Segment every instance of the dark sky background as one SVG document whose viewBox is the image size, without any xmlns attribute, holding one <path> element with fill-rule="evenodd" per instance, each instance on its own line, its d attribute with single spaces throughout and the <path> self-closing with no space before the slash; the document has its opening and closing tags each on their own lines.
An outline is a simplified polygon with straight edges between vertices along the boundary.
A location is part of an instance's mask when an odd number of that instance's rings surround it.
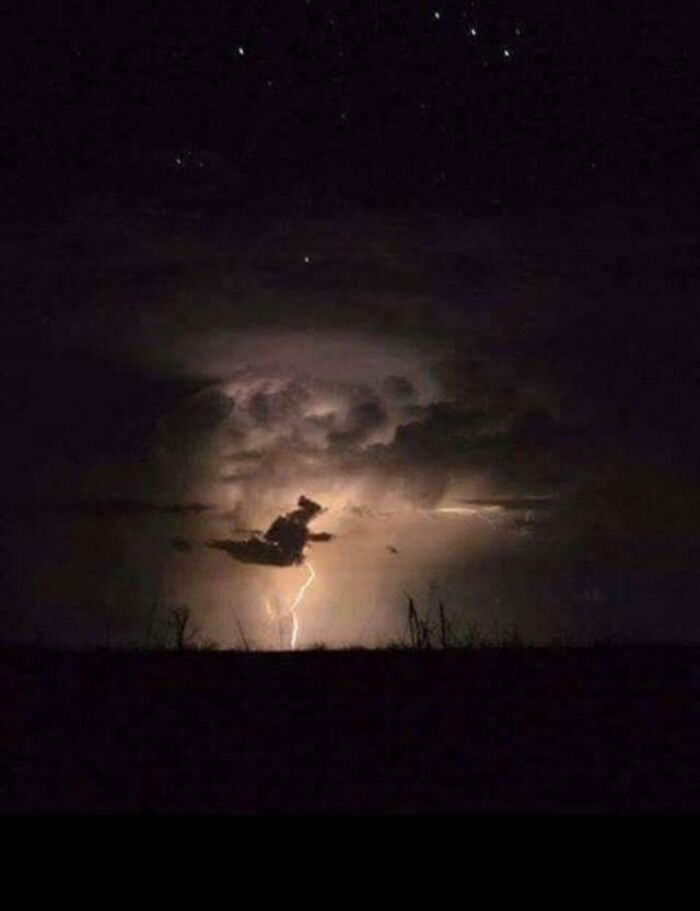
<svg viewBox="0 0 700 911">
<path fill-rule="evenodd" d="M 163 574 L 175 599 L 175 581 L 210 572 L 211 565 L 159 570 L 172 535 L 201 540 L 205 514 L 258 523 L 291 506 L 300 492 L 329 502 L 331 525 L 341 536 L 325 572 L 342 573 L 355 531 L 337 516 L 370 518 L 383 510 L 456 508 L 468 498 L 553 496 L 556 507 L 525 537 L 493 539 L 481 576 L 539 581 L 553 595 L 539 632 L 575 622 L 571 605 L 588 596 L 597 627 L 670 637 L 696 637 L 698 481 L 697 202 L 698 63 L 690 4 L 557 2 L 289 2 L 20 5 L 4 24 L 1 235 L 3 274 L 3 499 L 7 516 L 6 634 L 82 642 L 99 639 L 106 622 L 95 591 L 110 566 L 125 583 L 113 603 L 153 597 Z M 421 572 L 448 575 L 454 601 L 464 552 L 458 533 L 435 527 Z M 396 592 L 406 579 L 385 560 L 370 572 Z M 387 519 L 391 545 L 400 529 L 417 553 L 428 546 L 416 530 Z M 143 635 L 143 612 L 132 608 L 123 637 Z M 531 615 L 522 604 L 504 617 L 527 625 Z M 505 509 L 514 522 L 524 510 Z"/>
</svg>

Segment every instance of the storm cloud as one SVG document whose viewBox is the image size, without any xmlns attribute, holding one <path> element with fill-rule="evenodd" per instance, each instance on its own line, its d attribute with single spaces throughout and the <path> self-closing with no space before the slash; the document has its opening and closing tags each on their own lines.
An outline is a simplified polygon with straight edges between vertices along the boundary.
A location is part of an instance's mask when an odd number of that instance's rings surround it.
<svg viewBox="0 0 700 911">
<path fill-rule="evenodd" d="M 202 542 L 236 528 L 265 528 L 270 516 L 286 514 L 302 490 L 329 506 L 328 521 L 339 547 L 320 548 L 332 579 L 367 578 L 366 602 L 385 584 L 394 591 L 410 577 L 435 570 L 454 577 L 476 551 L 505 546 L 478 511 L 490 503 L 502 515 L 520 512 L 503 505 L 521 498 L 555 496 L 556 507 L 540 511 L 551 537 L 577 553 L 619 549 L 621 541 L 651 540 L 649 514 L 673 532 L 673 562 L 690 547 L 697 507 L 690 493 L 697 460 L 693 439 L 692 276 L 666 300 L 662 275 L 688 260 L 691 240 L 657 210 L 628 213 L 611 209 L 594 213 L 511 215 L 349 213 L 281 217 L 247 213 L 197 229 L 183 221 L 163 232 L 136 212 L 129 223 L 101 218 L 104 268 L 74 259 L 68 272 L 56 253 L 49 278 L 33 276 L 27 248 L 25 280 L 12 283 L 22 315 L 11 338 L 16 354 L 5 362 L 8 398 L 19 403 L 5 423 L 7 448 L 17 456 L 7 475 L 7 501 L 79 505 L 71 533 L 93 519 L 113 528 L 112 552 L 186 590 L 197 572 L 208 600 L 223 603 L 223 569 L 206 562 Z M 430 512 L 467 504 L 476 509 L 473 520 L 448 512 Z M 56 552 L 72 545 L 65 535 L 50 531 Z M 29 339 L 32 347 L 24 374 L 18 365 Z M 179 538 L 191 545 L 187 558 L 171 543 Z M 205 512 L 186 511 L 188 503 L 210 506 Z M 132 512 L 138 533 L 124 530 Z M 86 562 L 76 543 L 74 565 Z M 180 563 L 171 569 L 164 552 Z"/>
</svg>

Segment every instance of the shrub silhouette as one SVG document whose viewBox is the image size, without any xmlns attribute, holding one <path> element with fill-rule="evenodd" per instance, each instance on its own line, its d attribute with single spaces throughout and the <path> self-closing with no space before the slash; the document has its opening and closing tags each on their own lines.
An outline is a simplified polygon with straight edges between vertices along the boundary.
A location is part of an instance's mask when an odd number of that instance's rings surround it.
<svg viewBox="0 0 700 911">
<path fill-rule="evenodd" d="M 407 611 L 408 647 L 416 649 L 432 649 L 435 640 L 443 650 L 452 647 L 454 643 L 454 633 L 446 613 L 444 602 L 441 599 L 438 603 L 438 626 L 436 630 L 430 623 L 430 609 L 424 619 L 419 615 L 412 597 L 406 595 L 408 602 Z"/>
<path fill-rule="evenodd" d="M 201 630 L 193 624 L 191 609 L 185 605 L 180 605 L 170 610 L 169 625 L 170 629 L 173 635 L 173 643 L 175 650 L 180 651 L 195 647 L 196 642 Z"/>
</svg>

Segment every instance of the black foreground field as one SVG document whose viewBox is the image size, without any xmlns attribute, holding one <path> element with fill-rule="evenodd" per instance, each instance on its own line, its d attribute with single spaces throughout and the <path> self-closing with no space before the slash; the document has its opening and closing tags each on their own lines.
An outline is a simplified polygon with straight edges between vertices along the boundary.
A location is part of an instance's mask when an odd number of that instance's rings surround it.
<svg viewBox="0 0 700 911">
<path fill-rule="evenodd" d="M 491 649 L 459 652 L 361 651 L 284 654 L 11 651 L 0 655 L 2 769 L 0 776 L 0 802 L 3 813 L 272 813 L 695 812 L 700 810 L 700 648 L 628 648 L 606 647 L 571 649 Z"/>
</svg>

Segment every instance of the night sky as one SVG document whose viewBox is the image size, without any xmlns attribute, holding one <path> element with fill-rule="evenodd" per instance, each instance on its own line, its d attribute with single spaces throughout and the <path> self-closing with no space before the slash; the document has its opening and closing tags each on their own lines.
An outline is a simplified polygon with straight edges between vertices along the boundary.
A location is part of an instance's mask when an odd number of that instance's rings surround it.
<svg viewBox="0 0 700 911">
<path fill-rule="evenodd" d="M 205 546 L 208 540 L 265 529 L 305 494 L 328 509 L 317 525 L 334 536 L 313 550 L 319 580 L 310 592 L 302 642 L 376 642 L 396 634 L 395 616 L 407 590 L 425 601 L 440 592 L 459 622 L 516 623 L 534 637 L 613 632 L 652 638 L 697 639 L 698 478 L 697 201 L 698 62 L 689 4 L 554 2 L 289 2 L 25 5 L 4 25 L 2 186 L 3 343 L 3 502 L 7 517 L 3 636 L 74 643 L 143 642 L 153 630 L 152 606 L 189 602 L 209 635 L 225 646 L 236 643 L 231 604 L 256 636 L 261 600 L 289 600 L 304 572 L 243 567 Z"/>
</svg>

